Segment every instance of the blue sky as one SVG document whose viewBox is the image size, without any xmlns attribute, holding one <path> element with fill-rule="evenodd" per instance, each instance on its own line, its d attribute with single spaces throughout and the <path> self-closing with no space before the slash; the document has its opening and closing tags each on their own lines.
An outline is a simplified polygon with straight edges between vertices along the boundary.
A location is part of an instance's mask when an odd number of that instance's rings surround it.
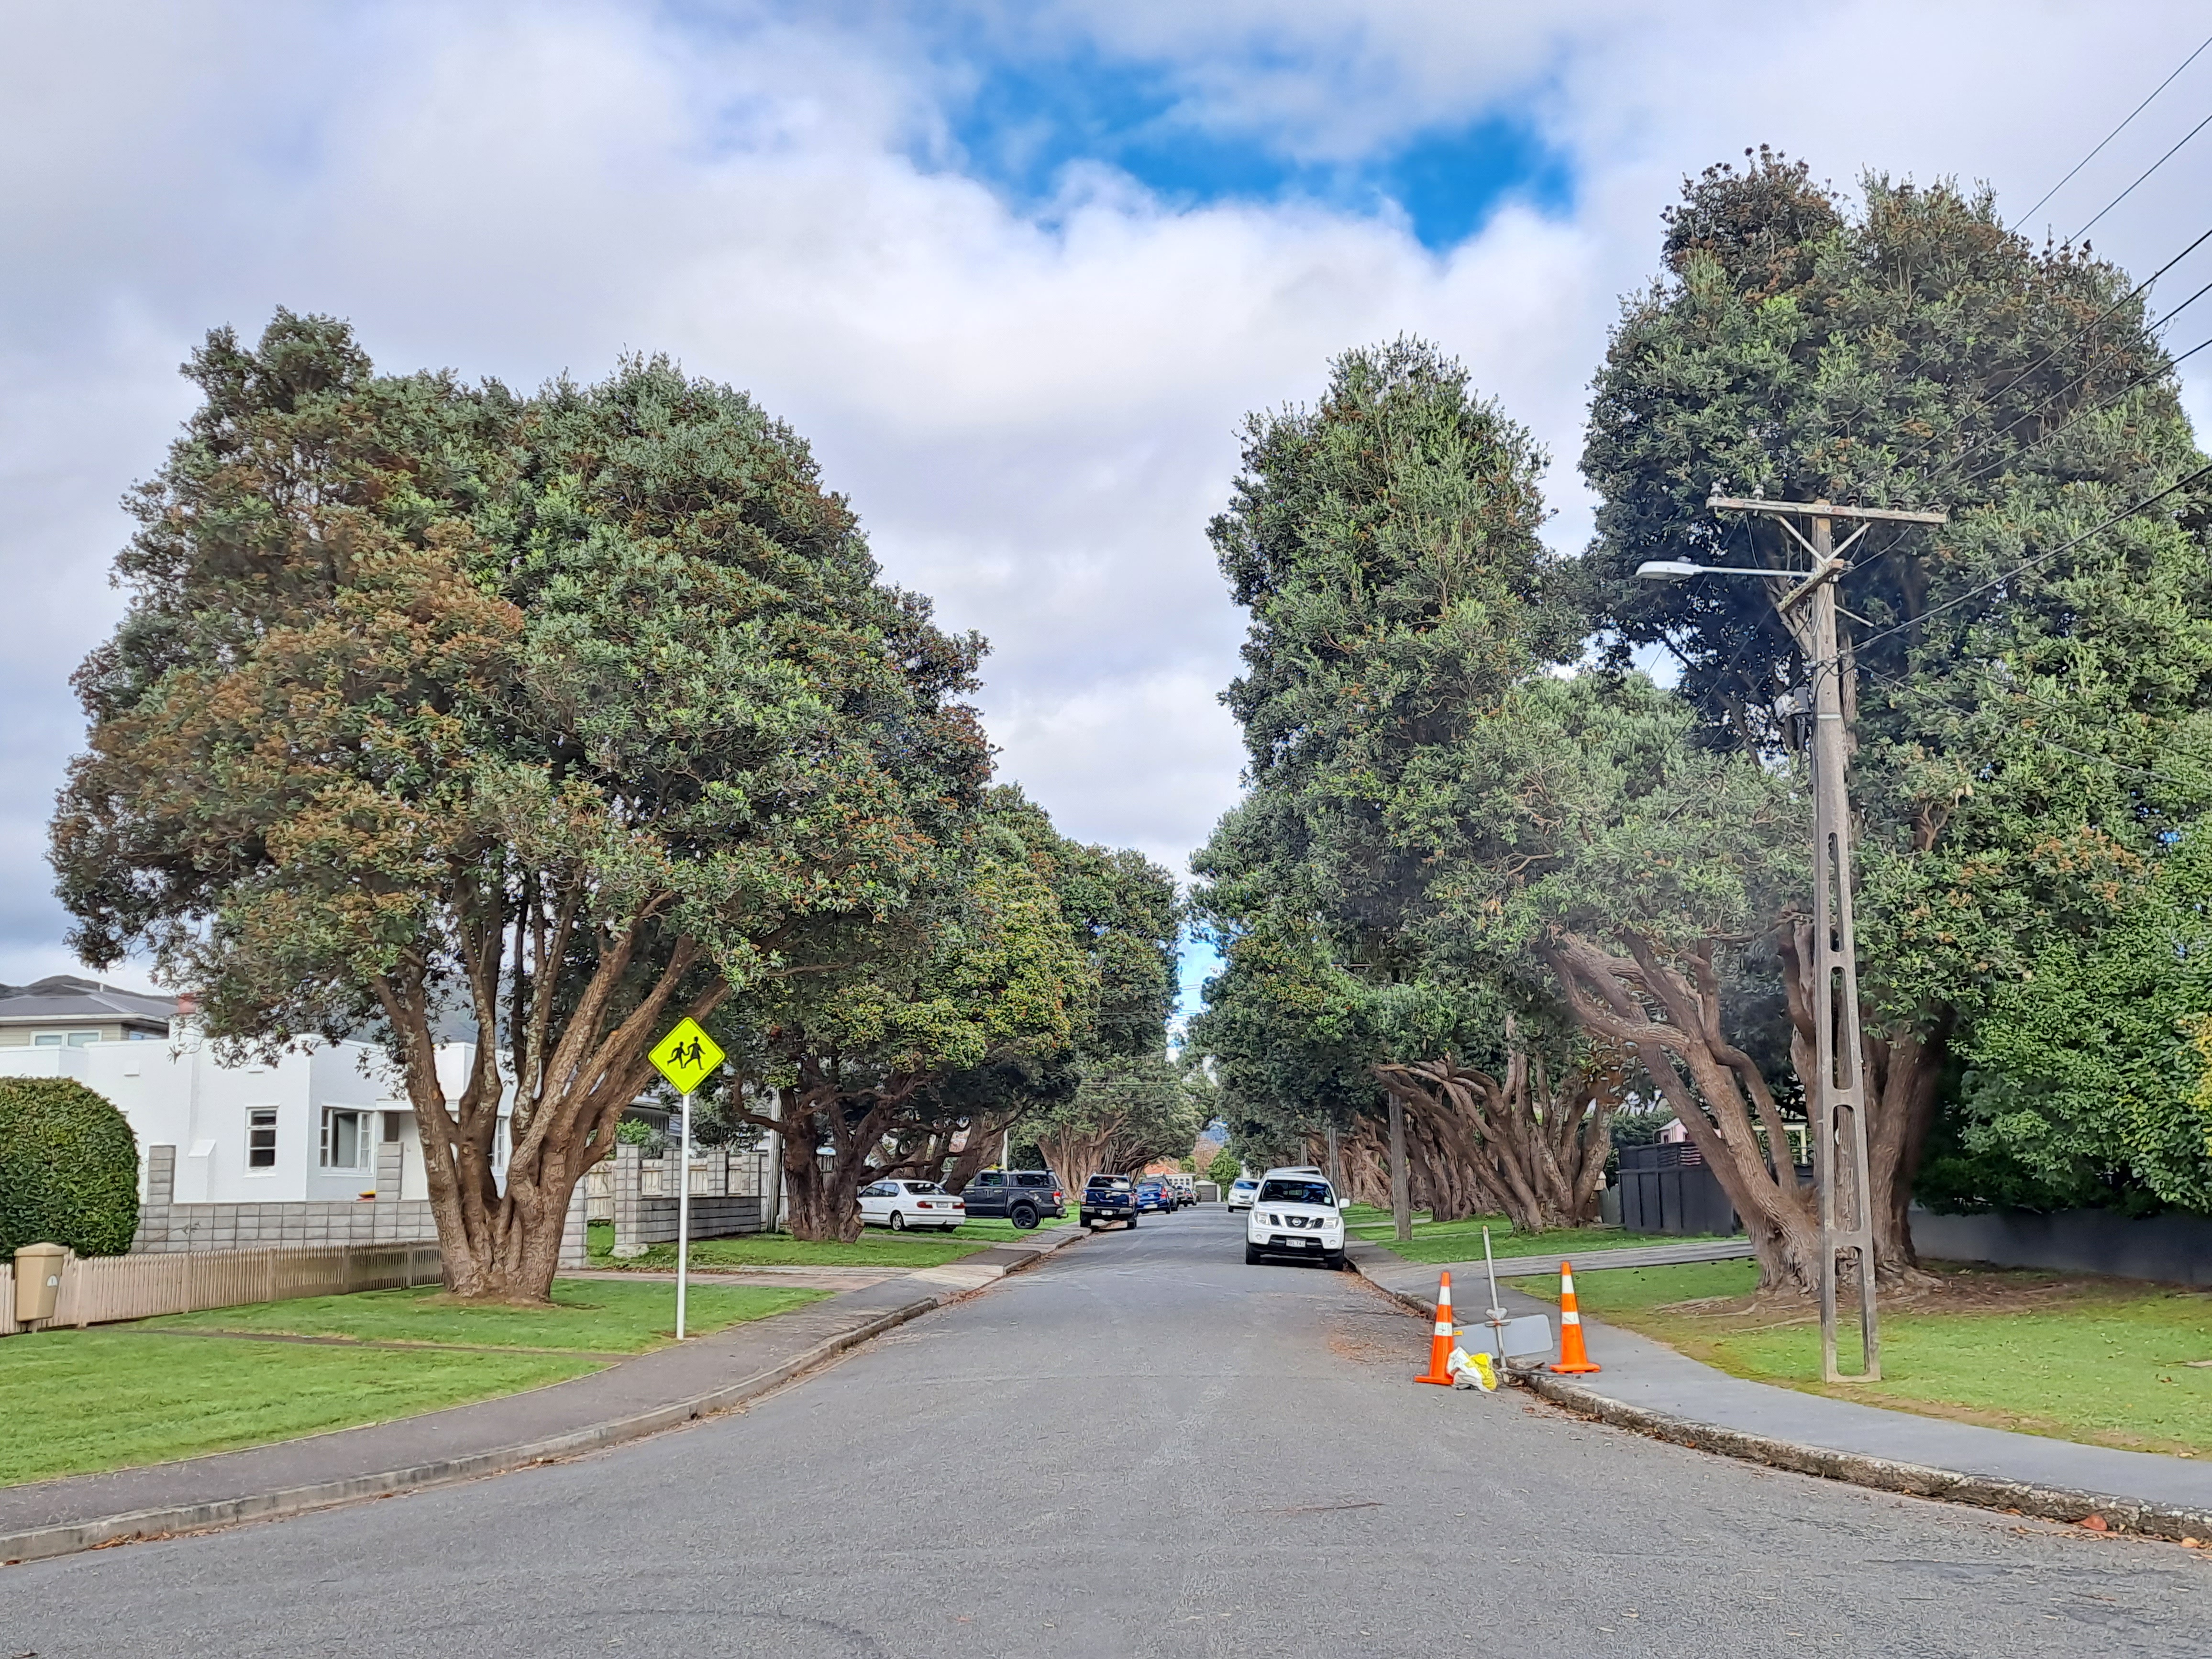
<svg viewBox="0 0 2212 1659">
<path fill-rule="evenodd" d="M 1244 414 L 1314 397 L 1334 353 L 1410 331 L 1438 342 L 1548 448 L 1553 544 L 1579 550 L 1592 506 L 1576 470 L 1589 382 L 1621 302 L 1656 270 L 1661 215 L 1685 175 L 1767 141 L 1846 183 L 1865 167 L 1988 180 L 2004 202 L 2033 202 L 2204 34 L 2202 0 L 2120 0 L 2099 7 L 1912 0 L 1560 0 L 1541 8 L 1449 0 L 347 0 L 279 9 L 241 0 L 78 0 L 0 13 L 0 508 L 9 631 L 0 688 L 0 981 L 72 969 L 45 862 L 46 816 L 82 726 L 67 679 L 120 612 L 106 574 L 129 528 L 118 499 L 156 467 L 191 401 L 174 369 L 211 325 L 258 331 L 277 305 L 348 317 L 381 367 L 445 367 L 525 386 L 647 349 L 748 390 L 811 441 L 830 483 L 852 497 L 885 571 L 992 641 L 981 701 L 1002 769 L 1081 839 L 1140 848 L 1176 873 L 1238 794 L 1242 747 L 1218 698 L 1242 637 L 1203 533 L 1229 495 Z M 2098 251 L 2147 271 L 2212 215 L 2212 172 L 2192 150 L 2097 227 Z M 2210 53 L 2045 210 L 2069 230 L 2212 106 Z M 1810 62 L 1850 95 L 1812 97 L 1775 65 Z M 2171 276 L 2179 295 L 2212 276 L 2211 247 Z"/>
<path fill-rule="evenodd" d="M 1439 253 L 1467 241 L 1509 198 L 1553 213 L 1571 210 L 1572 173 L 1568 158 L 1547 146 L 1526 117 L 1512 112 L 1489 112 L 1425 130 L 1389 134 L 1350 155 L 1300 155 L 1282 132 L 1209 118 L 1172 65 L 1115 60 L 1087 45 L 1054 58 L 969 59 L 945 111 L 951 148 L 945 161 L 993 185 L 1020 211 L 1049 221 L 1071 169 L 1093 163 L 1124 173 L 1170 210 L 1234 201 L 1271 206 L 1297 203 L 1349 214 L 1402 218 L 1420 246 Z"/>
</svg>

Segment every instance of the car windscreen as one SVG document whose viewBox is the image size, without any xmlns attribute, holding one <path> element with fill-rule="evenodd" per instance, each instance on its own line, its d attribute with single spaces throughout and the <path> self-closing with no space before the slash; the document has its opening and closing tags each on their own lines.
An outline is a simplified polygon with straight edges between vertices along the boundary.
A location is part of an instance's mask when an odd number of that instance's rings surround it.
<svg viewBox="0 0 2212 1659">
<path fill-rule="evenodd" d="M 1261 1187 L 1258 1196 L 1261 1202 L 1301 1203 L 1319 1206 L 1331 1206 L 1333 1202 L 1331 1189 L 1326 1182 L 1278 1178 L 1267 1181 Z"/>
<path fill-rule="evenodd" d="M 908 1182 L 905 1186 L 909 1193 L 919 1194 L 942 1194 L 943 1189 L 937 1182 Z"/>
<path fill-rule="evenodd" d="M 1093 1188 L 1126 1190 L 1132 1185 L 1127 1177 L 1117 1176 L 1093 1176 L 1087 1184 Z"/>
</svg>

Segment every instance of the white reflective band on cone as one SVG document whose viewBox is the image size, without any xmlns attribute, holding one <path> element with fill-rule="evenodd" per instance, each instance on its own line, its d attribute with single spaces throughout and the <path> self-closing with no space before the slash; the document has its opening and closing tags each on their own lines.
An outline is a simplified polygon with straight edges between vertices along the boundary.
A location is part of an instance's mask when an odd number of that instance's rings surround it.
<svg viewBox="0 0 2212 1659">
<path fill-rule="evenodd" d="M 1562 1310 L 1561 1320 L 1563 1325 L 1567 1324 L 1579 1325 L 1579 1315 L 1577 1310 Z"/>
</svg>

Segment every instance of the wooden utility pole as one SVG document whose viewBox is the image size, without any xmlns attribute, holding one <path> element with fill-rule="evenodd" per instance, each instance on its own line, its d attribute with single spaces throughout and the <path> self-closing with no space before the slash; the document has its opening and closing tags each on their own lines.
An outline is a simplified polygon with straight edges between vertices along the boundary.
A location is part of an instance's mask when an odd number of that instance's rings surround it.
<svg viewBox="0 0 2212 1659">
<path fill-rule="evenodd" d="M 1407 1167 L 1403 1101 L 1395 1091 L 1389 1096 L 1389 1116 L 1390 1164 L 1390 1187 L 1395 1240 L 1401 1243 L 1411 1241 L 1412 1231 L 1409 1177 Z"/>
<path fill-rule="evenodd" d="M 1840 555 L 1874 522 L 1944 524 L 1948 514 L 1715 496 L 1708 507 L 1771 515 L 1813 556 L 1813 570 L 1775 601 L 1805 660 L 1812 693 L 1812 764 L 1814 799 L 1814 983 L 1809 988 L 1815 1024 L 1816 1063 L 1808 1100 L 1821 1231 L 1820 1284 L 1823 1377 L 1826 1382 L 1878 1381 L 1881 1376 L 1874 1237 L 1853 909 L 1850 812 L 1846 780 L 1847 751 L 1835 582 L 1847 567 Z M 1851 1253 L 1858 1286 L 1863 1363 L 1857 1373 L 1844 1375 L 1838 1362 L 1838 1254 Z M 1832 520 L 1864 520 L 1841 549 L 1832 546 Z M 1790 1155 L 1784 1148 L 1769 1148 L 1778 1171 Z M 1810 520 L 1811 540 L 1798 532 L 1791 520 Z"/>
</svg>

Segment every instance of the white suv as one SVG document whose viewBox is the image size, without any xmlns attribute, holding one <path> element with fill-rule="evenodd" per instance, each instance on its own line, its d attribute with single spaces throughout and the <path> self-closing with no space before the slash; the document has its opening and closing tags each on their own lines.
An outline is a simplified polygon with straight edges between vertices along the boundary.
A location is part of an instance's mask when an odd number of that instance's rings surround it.
<svg viewBox="0 0 2212 1659">
<path fill-rule="evenodd" d="M 1335 1192 L 1320 1170 L 1309 1167 L 1269 1169 L 1260 1179 L 1249 1217 L 1245 1258 L 1248 1264 L 1258 1264 L 1271 1254 L 1318 1259 L 1332 1268 L 1344 1265 L 1345 1226 Z"/>
</svg>

